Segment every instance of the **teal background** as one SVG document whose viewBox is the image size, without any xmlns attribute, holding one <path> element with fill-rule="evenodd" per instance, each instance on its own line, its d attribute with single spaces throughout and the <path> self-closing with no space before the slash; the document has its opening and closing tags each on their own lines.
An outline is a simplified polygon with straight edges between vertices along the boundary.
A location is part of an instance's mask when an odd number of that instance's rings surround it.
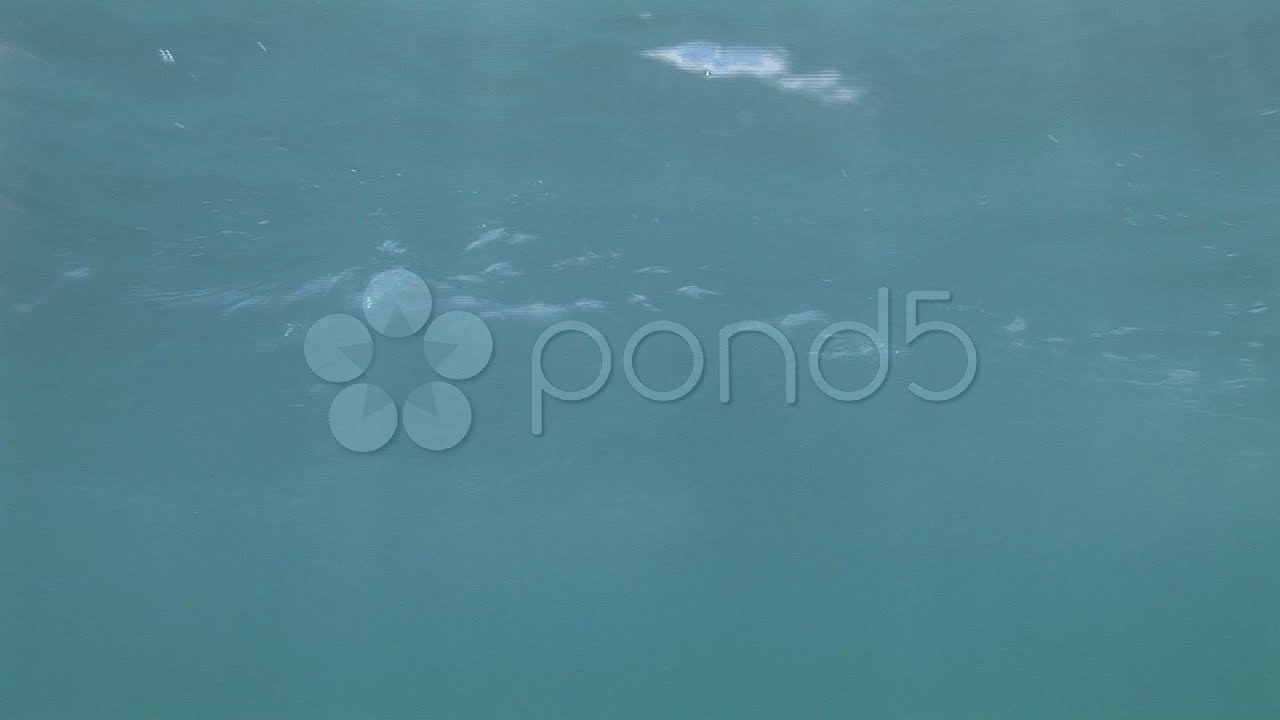
<svg viewBox="0 0 1280 720">
<path fill-rule="evenodd" d="M 1280 508 L 1277 167 L 1280 143 L 1280 11 L 1266 0 L 710 3 L 8 2 L 0 39 L 0 713 L 13 718 L 1275 718 L 1280 711 Z M 473 295 L 490 315 L 495 361 L 480 377 L 460 383 L 476 414 L 470 438 L 447 454 L 420 450 L 403 435 L 369 456 L 344 451 L 326 429 L 328 404 L 339 389 L 312 376 L 301 354 L 306 328 L 327 313 L 355 313 L 370 276 L 401 265 L 429 279 L 438 300 Z M 723 324 L 806 312 L 873 323 L 877 287 L 892 288 L 892 368 L 884 389 L 852 406 L 824 398 L 802 372 L 798 404 L 783 404 L 776 352 L 760 338 L 734 345 L 734 402 L 718 403 L 714 337 Z M 615 376 L 596 398 L 548 405 L 546 435 L 529 434 L 529 352 L 542 328 L 564 317 L 589 321 L 611 340 Z M 702 78 L 639 54 L 692 40 L 788 49 L 795 71 L 833 69 L 866 93 L 853 104 L 824 104 L 753 78 Z M 655 405 L 628 389 L 619 359 L 629 333 L 655 318 L 687 324 L 707 348 L 707 376 L 687 399 Z M 921 311 L 969 332 L 980 353 L 978 380 L 960 399 L 936 406 L 910 396 L 907 382 L 946 387 L 964 365 L 958 344 L 940 335 L 905 344 L 905 294 L 949 289 L 954 300 Z M 432 376 L 416 343 L 378 337 L 368 378 L 399 399 Z M 639 373 L 656 388 L 679 385 L 689 366 L 678 340 L 656 337 L 642 348 Z M 585 385 L 598 367 L 589 346 L 568 339 L 547 349 L 548 374 L 565 388 Z M 831 381 L 854 388 L 875 372 L 870 357 L 825 360 Z M 523 244 L 462 249 L 494 226 L 539 236 Z M 788 327 L 803 367 L 820 321 Z M 523 273 L 506 279 L 483 270 L 502 261 Z M 674 291 L 691 285 L 720 293 L 694 298 Z M 587 298 L 603 307 L 546 311 Z"/>
</svg>

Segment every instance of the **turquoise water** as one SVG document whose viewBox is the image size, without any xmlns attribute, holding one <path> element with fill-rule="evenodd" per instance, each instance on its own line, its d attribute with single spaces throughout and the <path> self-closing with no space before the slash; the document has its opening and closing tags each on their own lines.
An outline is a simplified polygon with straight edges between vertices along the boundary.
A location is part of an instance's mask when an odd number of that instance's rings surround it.
<svg viewBox="0 0 1280 720">
<path fill-rule="evenodd" d="M 1277 167 L 1280 150 L 1280 14 L 1269 1 L 648 3 L 12 2 L 0 33 L 0 369 L 0 718 L 1275 718 L 1280 711 L 1280 506 Z M 470 311 L 492 332 L 494 356 L 477 377 L 454 381 L 473 411 L 467 438 L 447 452 L 421 449 L 403 426 L 376 452 L 350 452 L 330 430 L 330 407 L 344 385 L 317 378 L 303 348 L 313 322 L 336 312 L 365 322 L 366 288 L 376 274 L 401 267 L 426 279 L 439 314 Z M 568 319 L 591 324 L 611 346 L 612 373 L 601 391 L 580 403 L 546 399 L 543 434 L 531 432 L 531 351 L 543 330 Z M 877 323 L 877 288 L 890 288 L 889 375 L 874 396 L 847 404 L 820 393 L 808 370 L 811 342 L 831 322 Z M 706 353 L 701 383 L 677 402 L 652 402 L 631 388 L 623 366 L 628 337 L 657 319 L 686 326 Z M 385 338 L 375 329 L 367 381 L 401 403 L 434 373 L 415 338 Z M 949 403 L 918 400 L 907 384 L 943 389 L 960 379 L 967 361 L 957 340 L 937 331 L 907 343 L 907 292 L 950 291 L 951 301 L 921 303 L 919 321 L 947 321 L 977 348 L 977 379 Z M 731 403 L 720 403 L 719 329 L 743 319 L 770 322 L 796 350 L 797 402 L 786 404 L 780 352 L 759 334 L 734 341 Z M 866 385 L 881 363 L 875 342 L 844 332 L 820 350 L 822 375 L 842 390 Z M 674 389 L 695 369 L 684 342 L 667 333 L 640 344 L 634 367 L 651 388 Z M 601 369 L 594 344 L 572 333 L 551 341 L 542 358 L 549 383 L 582 389 Z"/>
</svg>

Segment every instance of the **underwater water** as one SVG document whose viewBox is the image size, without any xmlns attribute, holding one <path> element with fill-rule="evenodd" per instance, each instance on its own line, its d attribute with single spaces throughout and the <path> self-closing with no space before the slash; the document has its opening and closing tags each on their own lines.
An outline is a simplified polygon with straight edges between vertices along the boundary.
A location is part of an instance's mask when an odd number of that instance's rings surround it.
<svg viewBox="0 0 1280 720">
<path fill-rule="evenodd" d="M 789 718 L 1014 719 L 1275 718 L 1280 711 L 1280 243 L 1280 11 L 1267 0 L 694 3 L 136 2 L 8 0 L 0 41 L 0 718 L 91 718 Z"/>
</svg>

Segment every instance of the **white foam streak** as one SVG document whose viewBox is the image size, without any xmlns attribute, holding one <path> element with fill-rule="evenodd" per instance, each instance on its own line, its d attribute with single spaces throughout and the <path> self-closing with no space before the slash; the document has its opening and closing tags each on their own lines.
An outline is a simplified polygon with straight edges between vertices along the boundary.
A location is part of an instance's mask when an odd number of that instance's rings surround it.
<svg viewBox="0 0 1280 720">
<path fill-rule="evenodd" d="M 812 73 L 794 73 L 790 70 L 787 50 L 777 47 L 728 46 L 707 41 L 694 41 L 678 45 L 641 51 L 643 57 L 660 61 L 687 72 L 700 74 L 708 78 L 750 77 L 766 81 L 784 91 L 800 94 L 825 103 L 842 104 L 853 102 L 863 95 L 861 91 L 847 83 L 841 73 L 830 69 Z"/>
</svg>

